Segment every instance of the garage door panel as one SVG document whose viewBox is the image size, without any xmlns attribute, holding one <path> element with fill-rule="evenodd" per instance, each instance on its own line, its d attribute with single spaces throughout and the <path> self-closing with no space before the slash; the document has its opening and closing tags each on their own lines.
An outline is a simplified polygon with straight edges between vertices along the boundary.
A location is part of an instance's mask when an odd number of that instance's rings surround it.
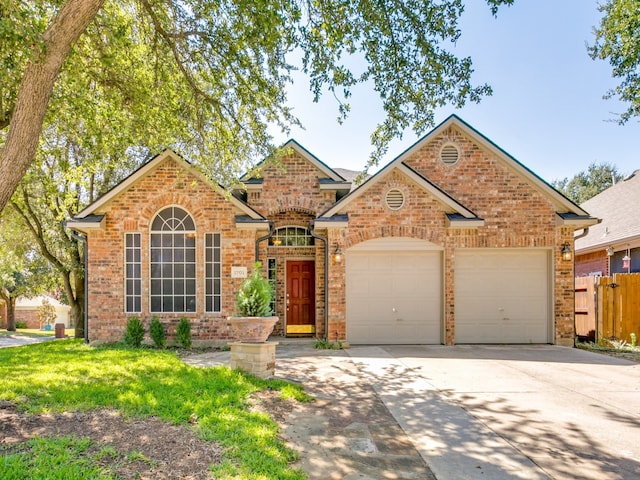
<svg viewBox="0 0 640 480">
<path fill-rule="evenodd" d="M 457 343 L 545 343 L 549 340 L 550 318 L 549 269 L 548 254 L 547 250 L 523 249 L 473 249 L 475 250 L 457 250 L 455 264 L 455 335 Z"/>
<path fill-rule="evenodd" d="M 347 252 L 346 260 L 347 274 L 347 338 L 352 343 L 406 344 L 411 343 L 440 343 L 442 318 L 441 255 L 439 251 L 368 251 L 364 252 Z"/>
</svg>

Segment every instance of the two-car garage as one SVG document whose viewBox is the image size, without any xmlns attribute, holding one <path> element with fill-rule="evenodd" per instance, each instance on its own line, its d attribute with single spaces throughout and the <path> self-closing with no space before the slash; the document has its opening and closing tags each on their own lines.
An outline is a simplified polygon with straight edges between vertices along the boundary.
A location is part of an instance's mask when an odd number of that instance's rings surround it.
<svg viewBox="0 0 640 480">
<path fill-rule="evenodd" d="M 346 252 L 346 292 L 347 340 L 354 344 L 444 344 L 444 317 L 445 279 L 442 249 L 426 241 L 406 238 L 386 238 L 360 243 Z M 551 329 L 550 252 L 546 249 L 457 249 L 455 253 L 453 282 L 455 343 L 549 343 Z"/>
</svg>

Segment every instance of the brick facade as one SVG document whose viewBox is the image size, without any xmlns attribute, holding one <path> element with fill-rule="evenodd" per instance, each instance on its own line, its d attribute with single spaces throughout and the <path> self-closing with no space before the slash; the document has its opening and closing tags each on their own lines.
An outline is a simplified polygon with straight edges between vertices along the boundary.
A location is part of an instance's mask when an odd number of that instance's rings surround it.
<svg viewBox="0 0 640 480">
<path fill-rule="evenodd" d="M 155 215 L 167 206 L 179 206 L 191 215 L 196 225 L 197 309 L 195 313 L 159 315 L 169 328 L 170 339 L 181 316 L 191 319 L 194 339 L 201 341 L 230 341 L 225 318 L 234 311 L 234 293 L 242 279 L 231 278 L 231 266 L 244 266 L 250 270 L 257 252 L 261 261 L 275 259 L 276 313 L 280 318 L 274 334 L 285 335 L 287 330 L 286 265 L 291 260 L 315 261 L 315 336 L 344 340 L 347 335 L 346 265 L 334 260 L 332 253 L 338 248 L 345 251 L 367 240 L 400 237 L 425 240 L 443 252 L 443 339 L 445 344 L 455 344 L 455 267 L 457 250 L 473 248 L 535 248 L 550 251 L 551 264 L 550 295 L 554 343 L 573 344 L 573 262 L 562 262 L 559 253 L 563 243 L 573 244 L 574 226 L 559 225 L 557 212 L 566 210 L 549 186 L 536 181 L 526 169 L 455 119 L 444 128 L 437 129 L 343 200 L 337 190 L 345 188 L 343 179 L 303 149 L 295 148 L 277 164 L 261 164 L 259 181 L 253 182 L 246 195 L 246 205 L 275 229 L 292 226 L 309 229 L 312 222 L 331 210 L 347 223 L 317 223 L 315 233 L 327 241 L 316 239 L 313 246 L 277 246 L 269 243 L 266 229 L 239 228 L 236 219 L 248 212 L 187 167 L 185 162 L 171 155 L 105 202 L 83 212 L 105 216 L 103 228 L 87 229 L 89 246 L 89 334 L 92 341 L 117 341 L 122 338 L 128 315 L 124 313 L 124 232 L 141 233 L 142 269 L 142 310 L 139 315 L 148 324 L 152 315 L 149 304 L 149 227 Z M 222 312 L 214 314 L 204 312 L 204 234 L 213 232 L 222 234 Z M 448 225 L 446 214 L 458 203 L 484 221 L 481 226 L 466 227 Z M 459 162 L 446 166 L 439 156 L 444 144 L 455 144 L 460 153 Z M 389 190 L 400 190 L 405 203 L 399 211 L 388 208 L 385 199 Z M 453 200 L 449 201 L 435 194 L 433 189 L 440 189 Z M 325 288 L 325 258 L 328 262 L 328 283 Z M 325 333 L 325 314 L 328 329 Z"/>
<path fill-rule="evenodd" d="M 602 250 L 580 255 L 576 255 L 575 264 L 575 277 L 588 276 L 599 271 L 601 276 L 609 276 L 609 258 L 603 248 Z"/>
</svg>

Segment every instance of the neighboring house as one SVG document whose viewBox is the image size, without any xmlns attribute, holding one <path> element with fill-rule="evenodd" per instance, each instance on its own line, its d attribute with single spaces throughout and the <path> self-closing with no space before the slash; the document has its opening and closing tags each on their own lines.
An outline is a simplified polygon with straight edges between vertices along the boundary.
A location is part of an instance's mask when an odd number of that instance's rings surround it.
<svg viewBox="0 0 640 480">
<path fill-rule="evenodd" d="M 16 300 L 15 311 L 15 322 L 26 322 L 27 328 L 36 329 L 42 327 L 38 318 L 38 310 L 42 305 L 45 299 L 54 307 L 56 314 L 56 319 L 51 322 L 52 329 L 56 323 L 63 323 L 66 329 L 70 327 L 70 313 L 71 307 L 63 304 L 54 298 L 46 295 L 42 295 L 31 298 L 21 297 Z"/>
<path fill-rule="evenodd" d="M 263 270 L 275 286 L 274 311 L 280 318 L 274 334 L 290 336 L 314 336 L 354 343 L 421 344 L 490 343 L 554 343 L 572 346 L 574 338 L 573 258 L 562 260 L 561 251 L 573 248 L 574 231 L 597 221 L 457 116 L 450 117 L 357 188 L 294 141 L 287 142 L 290 152 L 278 165 L 262 162 L 260 178 L 242 178 L 247 190 L 229 195 L 170 150 L 159 155 L 67 222 L 67 226 L 88 235 L 88 333 L 90 341 L 117 341 L 122 339 L 127 318 L 136 315 L 147 321 L 156 314 L 173 335 L 180 316 L 190 318 L 194 340 L 221 341 L 229 339 L 226 317 L 234 313 L 235 292 L 257 257 L 263 262 Z"/>
<path fill-rule="evenodd" d="M 640 170 L 637 170 L 623 181 L 616 183 L 580 206 L 602 220 L 599 224 L 590 227 L 587 236 L 575 239 L 576 257 L 575 272 L 577 276 L 608 276 L 614 273 L 627 273 L 640 272 L 640 216 L 638 209 L 640 202 Z"/>
</svg>

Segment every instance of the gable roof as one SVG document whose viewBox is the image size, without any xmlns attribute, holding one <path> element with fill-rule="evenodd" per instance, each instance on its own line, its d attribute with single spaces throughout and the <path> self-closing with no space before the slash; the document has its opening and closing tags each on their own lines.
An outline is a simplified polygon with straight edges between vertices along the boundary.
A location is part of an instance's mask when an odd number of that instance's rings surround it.
<svg viewBox="0 0 640 480">
<path fill-rule="evenodd" d="M 596 216 L 602 219 L 601 223 L 590 228 L 589 232 L 585 237 L 577 239 L 575 243 L 576 252 L 594 250 L 599 248 L 603 249 L 610 245 L 640 241 L 640 215 L 638 215 L 638 205 L 640 205 L 640 169 L 636 171 L 622 181 L 617 183 L 580 205 L 591 212 Z"/>
<path fill-rule="evenodd" d="M 417 184 L 440 202 L 445 205 L 447 214 L 457 214 L 458 216 L 449 218 L 458 218 L 480 220 L 475 213 L 474 213 L 420 174 L 403 163 L 395 164 L 392 162 L 366 181 L 359 187 L 337 202 L 319 217 L 324 218 L 332 217 L 340 213 L 348 204 L 362 195 L 380 180 L 393 171 L 396 170 L 402 173 Z"/>
<path fill-rule="evenodd" d="M 425 145 L 450 127 L 455 126 L 476 143 L 490 151 L 506 166 L 530 184 L 548 198 L 555 206 L 559 213 L 557 221 L 558 225 L 568 225 L 580 228 L 595 224 L 599 220 L 590 216 L 586 211 L 559 192 L 489 139 L 460 118 L 453 114 L 403 152 L 360 186 L 344 197 L 324 213 L 321 217 L 330 217 L 338 213 L 349 203 L 360 195 L 382 176 L 396 168 L 408 175 L 419 183 L 424 188 L 452 209 L 465 220 L 482 220 L 425 177 L 408 167 L 404 162 Z M 449 221 L 461 218 L 448 212 Z"/>
<path fill-rule="evenodd" d="M 192 174 L 210 186 L 216 192 L 227 197 L 231 203 L 241 211 L 246 216 L 255 220 L 265 220 L 263 216 L 236 197 L 227 193 L 223 187 L 213 182 L 181 156 L 169 149 L 153 157 L 110 190 L 80 211 L 74 218 L 66 223 L 71 229 L 84 223 L 91 224 L 101 223 L 102 218 L 94 214 L 109 202 L 123 193 L 158 167 L 165 162 L 171 160 L 175 161 Z M 95 221 L 99 218 L 98 222 Z"/>
<path fill-rule="evenodd" d="M 476 143 L 493 153 L 501 162 L 542 193 L 555 205 L 559 212 L 566 213 L 572 213 L 581 217 L 589 217 L 589 213 L 559 192 L 532 171 L 484 135 L 453 113 L 441 123 L 397 157 L 391 163 L 401 163 L 407 160 L 427 143 L 450 127 L 455 126 Z"/>
<path fill-rule="evenodd" d="M 282 145 L 282 148 L 290 148 L 323 173 L 329 179 L 338 183 L 350 183 L 350 181 L 345 178 L 336 171 L 317 158 L 316 156 L 311 153 L 294 139 L 289 139 L 286 143 Z M 249 174 L 245 174 L 240 178 L 244 182 L 256 181 L 256 179 L 252 177 L 248 177 Z M 255 166 L 258 167 L 268 159 L 264 159 Z"/>
</svg>

